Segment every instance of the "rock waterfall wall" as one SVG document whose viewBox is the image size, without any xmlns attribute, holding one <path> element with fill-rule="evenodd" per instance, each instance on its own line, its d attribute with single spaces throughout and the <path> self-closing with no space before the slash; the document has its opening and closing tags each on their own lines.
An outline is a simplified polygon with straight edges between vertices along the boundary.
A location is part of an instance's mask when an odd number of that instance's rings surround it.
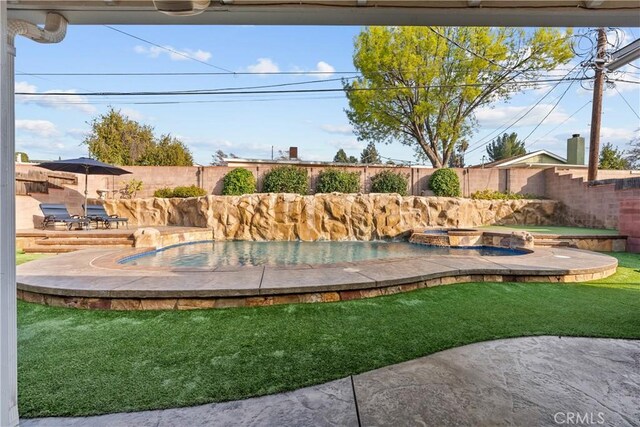
<svg viewBox="0 0 640 427">
<path fill-rule="evenodd" d="M 293 194 L 253 194 L 240 196 L 212 196 L 184 199 L 162 199 L 158 198 L 109 200 L 104 203 L 108 212 L 128 218 L 131 225 L 161 226 L 165 225 L 206 227 L 212 229 L 215 240 L 367 240 L 400 236 L 415 228 L 434 227 L 473 227 L 483 225 L 514 225 L 518 224 L 545 225 L 553 223 L 558 204 L 551 200 L 504 200 L 492 201 L 457 198 L 402 196 L 394 194 L 320 194 L 312 196 L 304 196 Z"/>
</svg>

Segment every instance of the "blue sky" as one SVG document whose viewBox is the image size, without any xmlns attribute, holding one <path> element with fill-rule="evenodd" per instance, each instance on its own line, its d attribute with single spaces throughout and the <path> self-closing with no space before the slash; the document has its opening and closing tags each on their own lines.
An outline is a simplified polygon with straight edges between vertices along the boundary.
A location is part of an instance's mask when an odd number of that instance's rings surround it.
<svg viewBox="0 0 640 427">
<path fill-rule="evenodd" d="M 22 38 L 17 39 L 16 86 L 17 92 L 41 92 L 172 91 L 317 82 L 291 88 L 340 88 L 341 72 L 352 71 L 353 40 L 360 31 L 359 27 L 190 26 L 170 27 L 138 26 L 115 27 L 138 37 L 181 53 L 177 55 L 103 26 L 71 26 L 65 41 L 56 45 L 41 45 Z M 154 127 L 157 134 L 169 133 L 183 140 L 192 150 L 196 162 L 207 165 L 217 149 L 246 158 L 270 158 L 272 145 L 276 152 L 296 145 L 303 160 L 331 160 L 339 148 L 357 157 L 367 142 L 358 141 L 352 132 L 344 110 L 348 103 L 343 93 L 327 93 L 279 95 L 228 95 L 210 96 L 89 98 L 81 95 L 62 97 L 16 97 L 16 146 L 36 159 L 56 159 L 88 154 L 82 143 L 91 120 L 112 105 L 134 119 Z M 588 138 L 591 112 L 590 104 L 569 118 L 591 99 L 592 94 L 576 83 L 544 122 L 527 141 L 531 150 L 546 149 L 565 157 L 566 139 L 576 132 Z M 477 112 L 479 125 L 471 141 L 472 148 L 490 137 L 539 100 L 548 88 L 540 88 L 516 95 L 507 103 L 501 103 Z M 614 89 L 605 91 L 601 143 L 610 142 L 623 149 L 640 128 L 640 120 Z M 164 72 L 217 72 L 216 67 L 236 72 L 293 71 L 324 71 L 320 75 L 150 76 L 34 76 L 21 73 Z M 566 87 L 562 84 L 511 130 L 524 137 L 542 120 Z M 388 158 L 411 161 L 414 157 L 412 148 L 396 144 L 378 145 L 379 153 Z M 618 84 L 617 88 L 635 111 L 640 113 L 640 84 Z M 640 83 L 640 62 L 636 61 L 615 76 Z M 478 164 L 486 151 L 482 148 L 467 155 L 467 164 Z M 623 45 L 639 37 L 640 29 L 625 29 Z M 178 101 L 187 103 L 154 105 L 139 103 L 151 101 Z M 572 65 L 565 65 L 551 74 L 561 78 Z"/>
</svg>

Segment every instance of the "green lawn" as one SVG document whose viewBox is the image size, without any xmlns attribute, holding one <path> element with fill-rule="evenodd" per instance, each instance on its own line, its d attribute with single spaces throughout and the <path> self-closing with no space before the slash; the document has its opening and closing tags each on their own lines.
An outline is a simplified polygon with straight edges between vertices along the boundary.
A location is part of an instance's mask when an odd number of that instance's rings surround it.
<svg viewBox="0 0 640 427">
<path fill-rule="evenodd" d="M 24 263 L 30 261 L 44 257 L 49 255 L 41 254 L 25 254 L 25 253 L 21 251 L 17 251 L 16 254 L 16 264 L 19 265 Z"/>
<path fill-rule="evenodd" d="M 519 230 L 528 231 L 535 234 L 579 235 L 619 235 L 618 230 L 608 229 L 598 229 L 574 227 L 548 226 L 513 225 L 508 226 L 486 226 L 480 227 L 478 229 L 494 231 L 506 231 Z"/>
<path fill-rule="evenodd" d="M 55 308 L 21 302 L 18 307 L 19 387 L 20 412 L 22 417 L 81 415 L 183 406 L 249 397 L 308 386 L 412 359 L 445 349 L 479 341 L 518 336 L 551 335 L 640 338 L 640 255 L 612 254 L 620 260 L 620 271 L 613 277 L 586 284 L 547 284 L 485 283 L 450 285 L 373 299 L 325 304 L 308 304 L 216 310 L 146 312 L 95 311 Z"/>
</svg>

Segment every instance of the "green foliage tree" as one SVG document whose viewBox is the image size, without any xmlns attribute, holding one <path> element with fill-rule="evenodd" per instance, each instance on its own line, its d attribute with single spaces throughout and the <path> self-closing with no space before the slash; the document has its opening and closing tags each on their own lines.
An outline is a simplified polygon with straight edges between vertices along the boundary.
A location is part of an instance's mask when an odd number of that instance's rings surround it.
<svg viewBox="0 0 640 427">
<path fill-rule="evenodd" d="M 443 197 L 461 197 L 461 191 L 460 182 L 457 174 L 453 169 L 443 168 L 435 171 L 430 177 L 429 186 L 430 190 L 433 191 L 436 196 Z"/>
<path fill-rule="evenodd" d="M 408 180 L 405 175 L 388 170 L 385 170 L 378 173 L 371 178 L 371 193 L 396 193 L 403 196 L 407 195 Z"/>
<path fill-rule="evenodd" d="M 627 159 L 629 162 L 630 167 L 640 169 L 640 128 L 636 130 L 637 136 L 632 139 L 629 144 L 631 148 L 627 152 Z"/>
<path fill-rule="evenodd" d="M 342 148 L 338 150 L 338 151 L 334 157 L 333 161 L 337 163 L 349 163 L 349 159 L 345 151 Z"/>
<path fill-rule="evenodd" d="M 501 136 L 498 136 L 494 141 L 487 145 L 486 151 L 491 161 L 495 161 L 526 154 L 525 144 L 523 141 L 519 141 L 517 133 L 514 132 L 510 134 L 505 133 Z"/>
<path fill-rule="evenodd" d="M 223 186 L 222 195 L 237 195 L 250 194 L 256 192 L 256 181 L 254 175 L 248 170 L 244 168 L 236 168 L 226 174 L 223 180 Z"/>
<path fill-rule="evenodd" d="M 193 164 L 193 159 L 191 153 L 183 143 L 169 135 L 163 135 L 158 139 L 154 136 L 152 127 L 138 123 L 111 107 L 106 113 L 94 119 L 90 124 L 92 129 L 83 142 L 88 146 L 90 155 L 98 160 L 112 164 L 125 166 L 138 165 L 172 165 L 189 166 Z"/>
<path fill-rule="evenodd" d="M 358 161 L 357 157 L 353 156 L 349 156 L 348 161 L 348 163 L 353 164 L 357 164 L 358 162 Z"/>
<path fill-rule="evenodd" d="M 158 141 L 153 146 L 149 147 L 147 151 L 143 156 L 139 163 L 146 166 L 193 166 L 193 158 L 190 151 L 183 142 L 169 135 L 162 135 Z"/>
<path fill-rule="evenodd" d="M 449 161 L 449 167 L 454 168 L 465 168 L 465 162 L 464 158 L 465 154 L 469 147 L 469 143 L 466 139 L 456 144 L 456 148 Z"/>
<path fill-rule="evenodd" d="M 631 166 L 629 162 L 624 156 L 624 152 L 617 149 L 610 143 L 605 143 L 602 147 L 600 154 L 599 163 L 599 168 L 602 169 L 617 170 L 621 170 L 630 169 Z"/>
<path fill-rule="evenodd" d="M 368 164 L 381 164 L 381 159 L 373 141 L 371 141 L 363 150 L 360 157 L 361 163 Z"/>
<path fill-rule="evenodd" d="M 329 193 L 333 192 L 348 193 L 356 193 L 360 191 L 360 175 L 356 172 L 350 172 L 333 169 L 326 169 L 319 173 L 316 189 L 316 193 Z"/>
<path fill-rule="evenodd" d="M 475 123 L 474 110 L 499 100 L 505 100 L 522 87 L 516 80 L 533 80 L 543 73 L 569 61 L 573 55 L 567 34 L 555 29 L 538 28 L 534 32 L 515 28 L 483 27 L 369 27 L 361 32 L 355 42 L 354 65 L 362 73 L 361 77 L 343 84 L 350 104 L 347 115 L 359 139 L 389 143 L 397 141 L 413 147 L 419 160 L 428 160 L 437 168 L 447 165 L 457 142 L 471 134 Z"/>
<path fill-rule="evenodd" d="M 263 191 L 269 193 L 295 193 L 304 195 L 308 193 L 308 178 L 307 169 L 300 168 L 293 166 L 280 166 L 272 169 L 264 175 L 263 186 Z"/>
<path fill-rule="evenodd" d="M 16 158 L 17 160 L 17 156 L 20 155 L 20 161 L 26 163 L 30 162 L 29 161 L 29 157 L 27 153 L 23 152 L 16 152 Z"/>
</svg>

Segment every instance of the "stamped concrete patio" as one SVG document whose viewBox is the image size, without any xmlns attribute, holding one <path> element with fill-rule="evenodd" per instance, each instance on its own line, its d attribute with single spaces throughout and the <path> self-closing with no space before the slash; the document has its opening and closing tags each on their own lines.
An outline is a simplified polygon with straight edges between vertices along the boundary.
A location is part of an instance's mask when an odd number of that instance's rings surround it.
<svg viewBox="0 0 640 427">
<path fill-rule="evenodd" d="M 89 308 L 130 310 L 143 309 L 182 309 L 269 305 L 282 303 L 325 302 L 378 296 L 452 283 L 492 281 L 535 282 L 574 282 L 603 278 L 616 272 L 617 260 L 609 256 L 587 251 L 561 248 L 540 248 L 528 254 L 513 256 L 471 256 L 443 255 L 316 265 L 202 268 L 174 268 L 125 266 L 116 262 L 136 250 L 90 249 L 37 260 L 18 267 L 18 297 L 28 301 L 50 305 Z"/>
<path fill-rule="evenodd" d="M 570 416 L 576 425 L 637 426 L 640 419 L 640 341 L 612 339 L 553 337 L 548 336 L 500 340 L 473 344 L 440 352 L 426 357 L 297 391 L 239 401 L 204 405 L 195 407 L 108 415 L 82 418 L 49 418 L 22 420 L 22 427 L 77 427 L 89 425 L 96 427 L 137 426 L 248 426 L 271 425 L 288 426 L 311 425 L 364 426 L 383 425 L 406 426 L 418 425 L 499 426 L 522 425 L 553 426 L 565 423 Z M 577 415 L 590 423 L 575 423 Z"/>
</svg>

